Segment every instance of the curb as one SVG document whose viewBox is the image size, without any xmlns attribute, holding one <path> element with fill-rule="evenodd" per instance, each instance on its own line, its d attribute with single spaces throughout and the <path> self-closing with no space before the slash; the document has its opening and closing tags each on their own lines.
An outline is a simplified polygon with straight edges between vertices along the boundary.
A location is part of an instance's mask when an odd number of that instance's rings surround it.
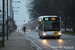
<svg viewBox="0 0 75 50">
<path fill-rule="evenodd" d="M 31 40 L 24 34 L 22 34 L 27 41 L 28 42 L 29 42 L 32 47 L 36 50 L 41 50 L 43 49 L 38 46 Z"/>
</svg>

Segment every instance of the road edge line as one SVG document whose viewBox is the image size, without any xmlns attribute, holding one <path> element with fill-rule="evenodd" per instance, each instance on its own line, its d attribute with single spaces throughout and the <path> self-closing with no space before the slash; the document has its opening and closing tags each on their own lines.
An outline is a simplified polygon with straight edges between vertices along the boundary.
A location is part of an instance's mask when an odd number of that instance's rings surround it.
<svg viewBox="0 0 75 50">
<path fill-rule="evenodd" d="M 34 49 L 38 50 L 42 50 L 42 48 L 41 48 L 37 45 L 31 40 L 24 34 L 22 32 L 22 34 L 24 37 L 30 44 Z"/>
<path fill-rule="evenodd" d="M 55 48 L 50 45 L 49 46 L 46 42 L 45 44 L 55 50 L 59 50 Z M 34 38 L 35 40 L 36 38 L 31 35 L 27 34 L 30 36 Z M 43 41 L 38 40 L 41 42 Z"/>
</svg>

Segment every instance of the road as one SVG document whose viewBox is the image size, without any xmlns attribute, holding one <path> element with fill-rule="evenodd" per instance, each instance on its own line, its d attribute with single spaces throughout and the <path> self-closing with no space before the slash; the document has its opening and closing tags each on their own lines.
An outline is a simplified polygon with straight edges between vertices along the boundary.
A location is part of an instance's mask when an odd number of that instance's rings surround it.
<svg viewBox="0 0 75 50">
<path fill-rule="evenodd" d="M 26 32 L 24 35 L 28 37 L 28 39 L 29 39 L 34 42 L 37 46 L 43 50 L 75 50 L 75 36 L 74 36 L 63 34 L 61 38 L 59 39 L 50 38 L 40 39 L 37 32 L 33 31 L 31 32 Z M 22 33 L 23 33 L 23 32 L 22 31 Z"/>
</svg>

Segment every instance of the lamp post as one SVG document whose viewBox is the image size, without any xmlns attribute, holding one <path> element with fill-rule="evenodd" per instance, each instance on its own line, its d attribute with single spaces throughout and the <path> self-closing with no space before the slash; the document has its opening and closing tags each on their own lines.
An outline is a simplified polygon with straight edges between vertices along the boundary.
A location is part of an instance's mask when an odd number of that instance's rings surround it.
<svg viewBox="0 0 75 50">
<path fill-rule="evenodd" d="M 7 41 L 8 39 L 8 0 L 7 1 Z"/>
<path fill-rule="evenodd" d="M 4 48 L 4 7 L 5 9 L 4 4 L 5 3 L 4 0 L 3 1 L 3 18 L 2 29 L 2 45 Z"/>
</svg>

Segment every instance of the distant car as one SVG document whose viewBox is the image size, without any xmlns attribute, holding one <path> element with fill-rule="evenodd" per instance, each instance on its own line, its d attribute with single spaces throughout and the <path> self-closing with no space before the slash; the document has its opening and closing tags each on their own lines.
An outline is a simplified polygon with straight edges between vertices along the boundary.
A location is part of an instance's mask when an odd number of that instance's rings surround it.
<svg viewBox="0 0 75 50">
<path fill-rule="evenodd" d="M 28 32 L 31 32 L 31 30 L 28 30 Z"/>
<path fill-rule="evenodd" d="M 17 30 L 17 32 L 22 32 L 22 30 Z"/>
<path fill-rule="evenodd" d="M 31 32 L 31 30 L 29 29 L 27 29 L 26 32 Z"/>
<path fill-rule="evenodd" d="M 66 28 L 66 32 L 73 32 L 73 28 Z M 62 32 L 65 32 L 65 28 L 62 28 Z"/>
</svg>

